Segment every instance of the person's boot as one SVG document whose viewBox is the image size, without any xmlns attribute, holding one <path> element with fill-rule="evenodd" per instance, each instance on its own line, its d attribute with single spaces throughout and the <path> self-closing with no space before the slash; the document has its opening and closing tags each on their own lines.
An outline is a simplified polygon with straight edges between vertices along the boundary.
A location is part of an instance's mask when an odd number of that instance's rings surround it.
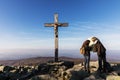
<svg viewBox="0 0 120 80">
<path fill-rule="evenodd" d="M 103 72 L 106 73 L 107 72 L 106 68 L 103 68 Z"/>
<path fill-rule="evenodd" d="M 88 73 L 90 73 L 90 70 L 87 70 Z"/>
<path fill-rule="evenodd" d="M 84 71 L 87 71 L 86 67 L 84 67 Z"/>
<path fill-rule="evenodd" d="M 100 68 L 98 68 L 97 71 L 98 73 L 102 73 L 102 69 Z"/>
</svg>

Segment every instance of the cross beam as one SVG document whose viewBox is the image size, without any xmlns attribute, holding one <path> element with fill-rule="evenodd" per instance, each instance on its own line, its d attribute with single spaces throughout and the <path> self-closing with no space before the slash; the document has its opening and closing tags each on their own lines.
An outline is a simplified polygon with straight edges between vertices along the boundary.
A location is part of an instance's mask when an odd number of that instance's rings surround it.
<svg viewBox="0 0 120 80">
<path fill-rule="evenodd" d="M 58 14 L 54 14 L 54 23 L 45 23 L 44 26 L 47 27 L 54 27 L 54 31 L 55 41 L 55 56 L 54 59 L 55 57 L 55 62 L 58 62 L 58 27 L 67 27 L 68 25 L 68 23 L 58 23 Z"/>
</svg>

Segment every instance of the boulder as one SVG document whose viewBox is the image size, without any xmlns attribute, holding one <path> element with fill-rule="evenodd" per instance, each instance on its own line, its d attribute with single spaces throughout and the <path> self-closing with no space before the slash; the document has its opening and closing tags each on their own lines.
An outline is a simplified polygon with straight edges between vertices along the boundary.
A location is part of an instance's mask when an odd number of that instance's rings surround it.
<svg viewBox="0 0 120 80">
<path fill-rule="evenodd" d="M 63 65 L 67 67 L 68 68 L 72 68 L 74 66 L 74 62 L 70 61 L 62 61 L 64 62 L 60 65 Z"/>
<path fill-rule="evenodd" d="M 111 76 L 107 76 L 106 80 L 120 80 L 120 76 L 119 76 L 109 75 Z"/>
<path fill-rule="evenodd" d="M 5 66 L 0 65 L 2 66 L 0 66 L 0 71 L 2 71 L 2 73 Z"/>
<path fill-rule="evenodd" d="M 107 62 L 105 63 L 106 67 L 106 71 L 104 72 L 111 72 L 113 70 L 109 62 Z"/>
<path fill-rule="evenodd" d="M 4 71 L 8 72 L 15 69 L 14 67 L 9 66 L 5 66 L 3 70 Z"/>
<path fill-rule="evenodd" d="M 38 69 L 39 73 L 43 74 L 47 74 L 49 72 L 50 68 L 50 66 L 45 63 L 38 65 Z"/>
<path fill-rule="evenodd" d="M 70 80 L 82 80 L 89 76 L 89 74 L 83 70 L 79 70 L 81 71 L 72 71 L 71 74 Z"/>
</svg>

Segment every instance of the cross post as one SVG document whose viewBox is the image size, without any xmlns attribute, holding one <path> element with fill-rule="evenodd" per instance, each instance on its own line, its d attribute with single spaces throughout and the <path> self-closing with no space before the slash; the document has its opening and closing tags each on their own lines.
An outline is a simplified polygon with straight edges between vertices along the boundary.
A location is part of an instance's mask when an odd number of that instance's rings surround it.
<svg viewBox="0 0 120 80">
<path fill-rule="evenodd" d="M 44 26 L 47 27 L 54 27 L 54 31 L 55 41 L 55 58 L 54 56 L 55 62 L 58 62 L 58 27 L 67 27 L 68 25 L 68 23 L 59 23 L 58 20 L 58 14 L 54 14 L 54 23 L 45 23 Z"/>
</svg>

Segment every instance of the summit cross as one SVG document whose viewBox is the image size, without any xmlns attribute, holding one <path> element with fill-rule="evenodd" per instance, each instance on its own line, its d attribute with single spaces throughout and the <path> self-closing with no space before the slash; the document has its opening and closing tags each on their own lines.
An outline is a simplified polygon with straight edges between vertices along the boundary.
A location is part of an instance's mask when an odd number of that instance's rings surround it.
<svg viewBox="0 0 120 80">
<path fill-rule="evenodd" d="M 58 62 L 58 27 L 67 27 L 68 25 L 68 23 L 59 23 L 58 20 L 58 14 L 54 14 L 54 23 L 45 23 L 44 26 L 47 27 L 54 27 L 54 31 L 55 43 L 55 56 L 54 59 L 55 57 L 55 62 Z"/>
</svg>

